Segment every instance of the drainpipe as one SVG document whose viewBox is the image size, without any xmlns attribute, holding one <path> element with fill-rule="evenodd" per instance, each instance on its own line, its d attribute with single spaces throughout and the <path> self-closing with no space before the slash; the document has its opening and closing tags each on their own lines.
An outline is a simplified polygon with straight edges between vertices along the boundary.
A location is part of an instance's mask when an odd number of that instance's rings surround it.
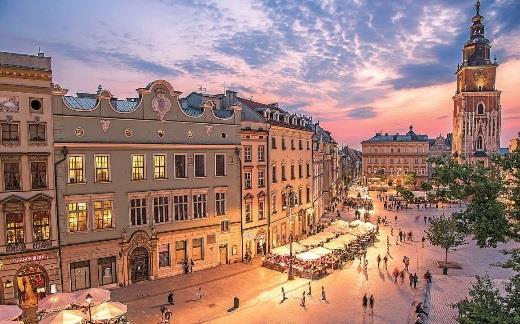
<svg viewBox="0 0 520 324">
<path fill-rule="evenodd" d="M 243 233 L 243 207 L 242 186 L 242 174 L 243 170 L 242 169 L 241 150 L 239 147 L 235 147 L 235 153 L 237 157 L 239 163 L 240 181 L 240 212 L 240 223 L 241 243 L 241 260 L 244 261 L 244 247 L 243 242 L 244 244 Z M 240 131 L 240 135 L 241 137 L 241 133 Z"/>
<path fill-rule="evenodd" d="M 54 180 L 55 202 L 55 206 L 57 226 L 58 242 L 58 257 L 60 276 L 60 281 L 62 293 L 64 291 L 63 272 L 62 264 L 61 245 L 61 232 L 60 228 L 59 209 L 59 205 L 58 201 L 59 195 L 58 196 L 57 175 L 57 169 L 58 165 L 65 161 L 68 155 L 68 149 L 65 145 L 61 150 L 63 158 L 58 161 L 54 163 Z"/>
<path fill-rule="evenodd" d="M 270 174 L 271 165 L 270 164 L 271 137 L 270 129 L 272 124 L 267 123 L 268 128 L 267 131 L 266 159 L 267 163 L 266 172 L 266 180 L 267 202 L 267 216 L 266 247 L 266 251 L 263 252 L 266 254 L 270 253 L 271 249 L 271 239 L 270 241 L 271 236 L 270 232 L 271 218 L 271 207 L 270 182 L 272 180 Z"/>
</svg>

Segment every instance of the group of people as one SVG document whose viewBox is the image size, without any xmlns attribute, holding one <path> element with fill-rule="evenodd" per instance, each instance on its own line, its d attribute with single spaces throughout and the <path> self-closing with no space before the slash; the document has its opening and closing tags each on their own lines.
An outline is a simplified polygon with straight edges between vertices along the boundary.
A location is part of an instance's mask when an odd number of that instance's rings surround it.
<svg viewBox="0 0 520 324">
<path fill-rule="evenodd" d="M 189 262 L 188 259 L 184 259 L 183 264 L 183 268 L 184 274 L 192 273 L 193 272 L 194 264 L 195 266 L 193 259 L 189 259 L 191 260 Z"/>
</svg>

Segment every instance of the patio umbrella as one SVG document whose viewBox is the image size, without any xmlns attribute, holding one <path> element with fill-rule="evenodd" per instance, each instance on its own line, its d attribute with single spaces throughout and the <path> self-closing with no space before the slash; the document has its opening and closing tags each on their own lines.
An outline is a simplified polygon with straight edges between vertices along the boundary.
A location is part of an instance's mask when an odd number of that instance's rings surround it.
<svg viewBox="0 0 520 324">
<path fill-rule="evenodd" d="M 329 249 L 322 247 L 317 247 L 309 251 L 310 252 L 315 254 L 321 256 L 327 255 L 332 253 L 333 252 Z"/>
<path fill-rule="evenodd" d="M 346 221 L 342 220 L 337 220 L 333 222 L 332 221 L 332 225 L 342 227 L 348 227 L 349 225 L 350 224 Z"/>
<path fill-rule="evenodd" d="M 324 247 L 331 250 L 341 250 L 345 248 L 345 244 L 341 241 L 332 240 L 332 241 L 326 243 L 322 246 Z"/>
<path fill-rule="evenodd" d="M 282 256 L 286 256 L 290 255 L 290 251 L 288 246 L 284 245 L 273 249 L 271 251 L 272 254 Z"/>
<path fill-rule="evenodd" d="M 16 305 L 0 305 L 0 320 L 14 320 L 19 317 L 22 313 L 23 311 Z"/>
<path fill-rule="evenodd" d="M 326 241 L 327 239 L 321 236 L 321 237 L 317 235 L 313 235 L 297 242 L 304 246 L 314 246 Z"/>
<path fill-rule="evenodd" d="M 74 293 L 56 293 L 47 296 L 38 303 L 38 312 L 53 312 L 68 308 L 73 304 L 76 297 Z"/>
<path fill-rule="evenodd" d="M 62 310 L 58 312 L 47 316 L 38 322 L 41 324 L 77 324 L 82 322 L 85 318 L 85 314 L 80 310 Z"/>
<path fill-rule="evenodd" d="M 92 320 L 97 321 L 109 320 L 126 314 L 127 310 L 127 306 L 121 303 L 117 302 L 106 302 L 94 307 L 91 311 L 92 316 Z"/>
<path fill-rule="evenodd" d="M 334 233 L 330 232 L 321 232 L 315 235 L 316 236 L 325 238 L 325 240 L 333 238 L 336 236 Z"/>
<path fill-rule="evenodd" d="M 18 321 L 4 320 L 0 320 L 0 324 L 23 324 L 23 322 L 22 321 Z"/>
<path fill-rule="evenodd" d="M 76 297 L 74 303 L 76 305 L 84 307 L 88 307 L 89 306 L 86 300 L 88 294 L 92 297 L 92 301 L 91 306 L 97 305 L 110 300 L 110 291 L 106 290 L 107 289 L 95 288 L 90 288 L 80 292 Z"/>
<path fill-rule="evenodd" d="M 355 220 L 351 222 L 350 221 L 350 226 L 352 227 L 356 227 L 361 225 L 365 223 L 364 222 L 360 220 Z"/>
<path fill-rule="evenodd" d="M 322 256 L 316 254 L 312 252 L 307 251 L 296 255 L 296 258 L 303 261 L 313 261 L 318 259 Z"/>
</svg>

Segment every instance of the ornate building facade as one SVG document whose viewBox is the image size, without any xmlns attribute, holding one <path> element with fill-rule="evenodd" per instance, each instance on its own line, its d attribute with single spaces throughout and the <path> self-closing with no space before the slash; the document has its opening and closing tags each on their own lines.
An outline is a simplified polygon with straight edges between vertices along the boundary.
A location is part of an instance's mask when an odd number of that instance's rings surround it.
<svg viewBox="0 0 520 324">
<path fill-rule="evenodd" d="M 76 96 L 68 96 L 67 91 L 56 85 L 53 90 L 53 111 L 56 160 L 66 159 L 57 168 L 59 204 L 58 217 L 60 221 L 64 291 L 73 291 L 91 287 L 108 288 L 127 285 L 140 281 L 182 274 L 185 270 L 184 262 L 193 260 L 193 271 L 241 260 L 240 171 L 239 157 L 240 147 L 240 107 L 232 104 L 231 109 L 218 109 L 218 99 L 195 96 L 179 99 L 180 94 L 167 81 L 157 80 L 138 90 L 138 97 L 119 100 L 101 86 L 95 94 L 80 93 Z"/>
<path fill-rule="evenodd" d="M 55 210 L 51 94 L 51 82 L 52 78 L 51 59 L 40 53 L 36 56 L 0 52 L 0 126 L 1 130 L 0 149 L 0 304 L 18 301 L 22 307 L 34 307 L 38 300 L 47 294 L 61 289 L 59 266 L 58 234 Z"/>
<path fill-rule="evenodd" d="M 462 61 L 457 70 L 457 89 L 454 97 L 453 124 L 453 155 L 460 161 L 472 162 L 479 161 L 486 164 L 489 156 L 498 154 L 500 147 L 501 117 L 500 91 L 495 88 L 496 73 L 498 65 L 496 59 L 492 60 L 490 54 L 491 43 L 485 36 L 484 17 L 480 15 L 480 1 L 476 1 L 476 14 L 472 19 L 472 24 L 470 28 L 470 39 L 464 44 Z"/>
</svg>

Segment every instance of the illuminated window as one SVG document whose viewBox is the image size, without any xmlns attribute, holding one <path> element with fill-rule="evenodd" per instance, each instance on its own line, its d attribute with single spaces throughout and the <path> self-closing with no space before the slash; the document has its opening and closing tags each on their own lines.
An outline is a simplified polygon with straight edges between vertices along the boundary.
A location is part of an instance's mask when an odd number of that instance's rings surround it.
<svg viewBox="0 0 520 324">
<path fill-rule="evenodd" d="M 158 249 L 159 251 L 159 267 L 169 267 L 171 263 L 170 262 L 170 244 L 161 244 Z"/>
<path fill-rule="evenodd" d="M 69 231 L 72 232 L 87 231 L 87 204 L 84 202 L 73 203 L 68 203 L 68 215 Z"/>
<path fill-rule="evenodd" d="M 112 201 L 108 200 L 103 201 L 93 201 L 94 208 L 95 226 L 98 230 L 99 229 L 113 228 L 112 205 Z"/>
<path fill-rule="evenodd" d="M 109 160 L 109 156 L 107 155 L 95 155 L 94 160 L 95 158 L 95 181 L 98 182 L 106 182 L 110 181 Z"/>
<path fill-rule="evenodd" d="M 165 155 L 159 154 L 161 155 L 154 155 L 154 179 L 166 179 L 166 155 Z"/>
<path fill-rule="evenodd" d="M 193 195 L 193 218 L 195 219 L 206 218 L 207 216 L 207 195 L 205 194 L 195 194 L 197 195 Z"/>
<path fill-rule="evenodd" d="M 81 155 L 69 155 L 69 161 L 68 165 L 69 169 L 69 183 L 80 183 L 85 182 L 84 175 L 84 157 Z"/>
<path fill-rule="evenodd" d="M 192 240 L 192 254 L 191 256 L 194 261 L 201 260 L 205 259 L 204 258 L 203 238 L 197 238 Z"/>
<path fill-rule="evenodd" d="M 42 241 L 50 239 L 50 215 L 48 210 L 40 210 L 32 212 L 33 220 L 33 235 L 34 241 Z"/>
<path fill-rule="evenodd" d="M 97 264 L 98 262 L 98 278 L 100 286 L 111 284 L 117 282 L 116 277 L 116 256 L 111 257 L 99 258 Z"/>
<path fill-rule="evenodd" d="M 23 213 L 10 212 L 6 214 L 6 233 L 7 243 L 10 244 L 22 243 L 25 241 L 24 236 L 24 220 Z"/>
<path fill-rule="evenodd" d="M 153 200 L 154 206 L 153 204 L 154 223 L 164 223 L 169 221 L 169 198 L 165 196 L 162 196 L 158 197 L 154 197 Z"/>
<path fill-rule="evenodd" d="M 130 209 L 131 225 L 133 226 L 146 225 L 147 223 L 147 203 L 146 198 L 139 198 L 135 199 L 131 199 L 130 202 Z"/>
<path fill-rule="evenodd" d="M 184 260 L 187 260 L 187 248 L 186 250 L 187 245 L 187 241 L 183 240 L 184 241 L 177 241 L 175 244 L 175 252 L 176 262 L 179 264 L 184 262 Z"/>
<path fill-rule="evenodd" d="M 132 155 L 132 180 L 144 180 L 145 178 L 145 159 L 144 155 Z"/>
</svg>

